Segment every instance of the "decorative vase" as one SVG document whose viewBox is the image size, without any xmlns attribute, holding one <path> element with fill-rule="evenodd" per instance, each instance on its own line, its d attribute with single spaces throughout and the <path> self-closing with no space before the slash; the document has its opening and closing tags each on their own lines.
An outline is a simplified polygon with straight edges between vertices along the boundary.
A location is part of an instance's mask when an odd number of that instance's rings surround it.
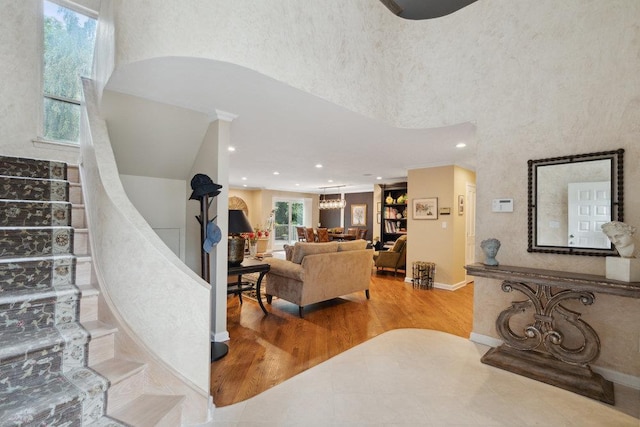
<svg viewBox="0 0 640 427">
<path fill-rule="evenodd" d="M 270 238 L 259 238 L 257 242 L 257 253 L 265 253 L 267 250 L 269 239 Z"/>
<path fill-rule="evenodd" d="M 392 199 L 391 195 L 388 195 L 386 199 L 385 200 L 386 203 L 388 204 L 392 204 L 393 202 L 393 197 Z"/>
<path fill-rule="evenodd" d="M 254 242 L 249 242 L 249 253 L 251 257 L 255 257 L 258 251 L 257 250 L 258 242 L 256 241 L 252 241 Z"/>
</svg>

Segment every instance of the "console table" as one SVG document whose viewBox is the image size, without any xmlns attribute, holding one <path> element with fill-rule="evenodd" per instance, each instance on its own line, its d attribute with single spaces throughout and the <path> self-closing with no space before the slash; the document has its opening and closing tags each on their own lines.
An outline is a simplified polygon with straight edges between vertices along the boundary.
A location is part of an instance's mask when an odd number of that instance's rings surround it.
<svg viewBox="0 0 640 427">
<path fill-rule="evenodd" d="M 469 275 L 502 280 L 501 288 L 505 292 L 519 291 L 526 299 L 512 302 L 511 306 L 501 312 L 496 321 L 496 330 L 505 343 L 488 351 L 480 360 L 484 363 L 566 389 L 614 405 L 613 383 L 591 370 L 589 363 L 597 359 L 600 353 L 600 340 L 594 329 L 580 318 L 581 314 L 565 308 L 561 303 L 576 299 L 584 305 L 594 304 L 595 299 L 594 292 L 640 299 L 640 282 L 623 282 L 607 279 L 603 276 L 512 266 L 488 266 L 477 263 L 465 267 Z M 528 308 L 533 315 L 532 322 L 527 324 L 521 334 L 511 329 L 510 320 L 513 316 L 524 313 Z M 577 347 L 565 346 L 563 327 L 568 326 L 582 334 L 583 343 Z"/>
</svg>

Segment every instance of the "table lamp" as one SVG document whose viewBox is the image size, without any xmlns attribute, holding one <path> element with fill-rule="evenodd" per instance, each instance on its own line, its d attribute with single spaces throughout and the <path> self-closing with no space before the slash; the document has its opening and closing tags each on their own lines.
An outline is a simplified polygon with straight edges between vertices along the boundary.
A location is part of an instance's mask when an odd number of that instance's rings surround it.
<svg viewBox="0 0 640 427">
<path fill-rule="evenodd" d="M 229 218 L 228 231 L 229 235 L 228 240 L 228 263 L 231 265 L 237 265 L 241 264 L 244 258 L 245 238 L 241 236 L 241 233 L 249 233 L 253 231 L 250 223 L 242 210 L 233 210 L 229 210 Z"/>
</svg>

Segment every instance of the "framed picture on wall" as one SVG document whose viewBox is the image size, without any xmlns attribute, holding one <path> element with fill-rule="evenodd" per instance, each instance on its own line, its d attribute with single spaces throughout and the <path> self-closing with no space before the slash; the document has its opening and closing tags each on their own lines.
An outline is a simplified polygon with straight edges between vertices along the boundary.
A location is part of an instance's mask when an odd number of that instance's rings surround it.
<svg viewBox="0 0 640 427">
<path fill-rule="evenodd" d="M 351 204 L 351 226 L 366 226 L 367 210 L 367 204 Z"/>
<path fill-rule="evenodd" d="M 413 220 L 434 220 L 438 219 L 438 198 L 422 198 L 420 199 L 413 199 Z"/>
<path fill-rule="evenodd" d="M 381 212 L 378 212 L 377 215 L 377 223 L 380 224 L 381 222 Z"/>
<path fill-rule="evenodd" d="M 464 213 L 464 195 L 458 195 L 458 215 L 463 215 Z"/>
</svg>

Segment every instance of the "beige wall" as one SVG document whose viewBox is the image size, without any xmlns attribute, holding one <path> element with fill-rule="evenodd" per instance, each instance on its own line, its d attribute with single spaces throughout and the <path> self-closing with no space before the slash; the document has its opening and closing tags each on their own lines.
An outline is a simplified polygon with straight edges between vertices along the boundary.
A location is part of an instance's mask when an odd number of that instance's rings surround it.
<svg viewBox="0 0 640 427">
<path fill-rule="evenodd" d="M 464 268 L 465 252 L 465 217 L 457 215 L 457 195 L 466 193 L 466 183 L 475 183 L 475 174 L 471 171 L 455 166 L 444 166 L 440 167 L 410 170 L 408 174 L 408 182 L 409 210 L 413 209 L 413 199 L 438 197 L 438 208 L 450 208 L 451 215 L 438 215 L 438 220 L 415 220 L 410 212 L 408 223 L 407 276 L 411 278 L 411 266 L 414 261 L 426 261 L 436 263 L 436 274 L 435 278 L 436 286 L 448 289 L 454 289 L 465 284 L 465 272 Z"/>
<path fill-rule="evenodd" d="M 310 193 L 291 192 L 268 190 L 248 190 L 233 188 L 229 190 L 229 197 L 234 196 L 242 198 L 247 204 L 249 212 L 249 220 L 252 226 L 265 225 L 268 219 L 272 209 L 272 203 L 273 199 L 278 197 L 287 198 L 296 198 L 311 199 L 312 203 L 312 212 L 308 226 L 313 227 L 317 226 L 319 219 L 319 210 L 318 205 L 319 199 L 319 195 Z"/>
</svg>

